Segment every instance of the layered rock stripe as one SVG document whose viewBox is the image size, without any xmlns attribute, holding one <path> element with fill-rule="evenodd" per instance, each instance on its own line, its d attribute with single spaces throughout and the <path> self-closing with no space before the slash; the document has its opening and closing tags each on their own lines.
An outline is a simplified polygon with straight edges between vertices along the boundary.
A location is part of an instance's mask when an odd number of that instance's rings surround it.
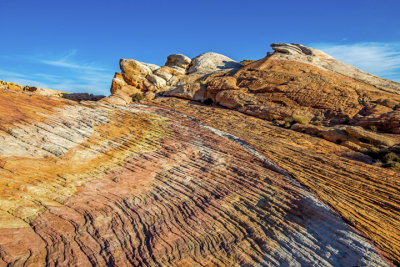
<svg viewBox="0 0 400 267">
<path fill-rule="evenodd" d="M 134 60 L 120 60 L 121 72 L 114 76 L 110 97 L 102 99 L 100 103 L 125 105 L 141 95 L 151 106 L 125 107 L 84 102 L 80 104 L 52 97 L 41 97 L 37 95 L 59 95 L 57 91 L 33 89 L 3 82 L 0 100 L 1 121 L 0 147 L 1 187 L 1 221 L 0 256 L 4 263 L 35 265 L 213 265 L 387 265 L 377 253 L 380 248 L 393 264 L 400 264 L 398 171 L 382 168 L 367 155 L 369 150 L 379 153 L 391 153 L 394 160 L 399 153 L 400 111 L 399 84 L 369 74 L 334 59 L 321 51 L 296 44 L 272 44 L 275 52 L 258 61 L 242 61 L 245 66 L 217 53 L 206 53 L 192 59 L 179 54 L 170 55 L 163 67 Z M 177 97 L 208 103 L 216 103 L 233 111 L 170 98 L 153 98 L 160 95 Z M 293 121 L 301 123 L 311 122 L 316 125 L 295 124 L 288 130 L 274 125 L 290 126 Z M 77 101 L 93 98 L 79 95 L 70 98 Z M 368 238 L 377 248 L 370 245 L 360 234 Z"/>
<path fill-rule="evenodd" d="M 0 264 L 17 266 L 58 265 L 98 266 L 111 265 L 123 266 L 194 265 L 317 265 L 326 266 L 368 265 L 383 266 L 387 264 L 372 245 L 349 226 L 326 205 L 271 163 L 261 154 L 241 139 L 203 124 L 195 119 L 179 114 L 172 110 L 146 106 L 122 107 L 85 102 L 79 105 L 67 100 L 30 96 L 22 93 L 2 91 L 0 104 L 5 106 L 9 114 L 2 113 L 2 138 L 14 138 L 15 154 L 5 146 L 1 148 L 0 178 L 1 182 Z M 35 137 L 43 137 L 42 143 Z"/>
<path fill-rule="evenodd" d="M 165 66 L 160 67 L 130 59 L 120 59 L 121 74 L 117 72 L 112 83 L 111 96 L 101 101 L 105 103 L 123 104 L 132 103 L 131 95 L 143 93 L 153 99 L 155 95 L 172 96 L 202 102 L 212 102 L 262 119 L 283 121 L 299 115 L 310 121 L 331 125 L 349 124 L 372 127 L 385 132 L 396 134 L 400 133 L 400 83 L 388 80 L 369 74 L 337 60 L 319 50 L 297 44 L 272 44 L 275 53 L 269 53 L 266 57 L 243 66 L 228 57 L 215 53 L 204 53 L 192 59 L 179 54 L 169 55 Z"/>
<path fill-rule="evenodd" d="M 370 165 L 364 162 L 366 156 L 341 145 L 324 140 L 316 137 L 275 126 L 273 123 L 244 115 L 235 111 L 202 105 L 191 105 L 186 101 L 173 98 L 159 98 L 154 104 L 167 108 L 171 108 L 197 118 L 207 125 L 211 125 L 217 129 L 231 133 L 241 138 L 266 155 L 300 182 L 315 193 L 335 210 L 349 223 L 357 229 L 383 251 L 387 257 L 398 265 L 400 261 L 400 197 L 398 193 L 400 189 L 399 172 L 392 170 Z"/>
</svg>

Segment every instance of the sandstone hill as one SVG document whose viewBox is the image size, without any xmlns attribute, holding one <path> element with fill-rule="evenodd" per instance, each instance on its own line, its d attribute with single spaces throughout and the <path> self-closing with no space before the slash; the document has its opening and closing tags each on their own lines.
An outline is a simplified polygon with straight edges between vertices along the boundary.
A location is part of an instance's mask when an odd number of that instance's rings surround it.
<svg viewBox="0 0 400 267">
<path fill-rule="evenodd" d="M 274 52 L 259 60 L 237 62 L 225 56 L 214 53 L 206 53 L 192 59 L 180 54 L 169 55 L 164 67 L 128 59 L 120 60 L 121 73 L 116 73 L 111 85 L 111 95 L 105 98 L 79 94 L 75 96 L 52 92 L 43 95 L 41 90 L 30 90 L 3 81 L 0 95 L 0 265 L 19 266 L 262 266 L 387 266 L 400 264 L 400 85 L 364 72 L 338 61 L 318 50 L 295 44 L 272 44 Z"/>
<path fill-rule="evenodd" d="M 171 96 L 220 106 L 273 122 L 277 125 L 312 134 L 362 153 L 379 155 L 398 151 L 400 128 L 400 84 L 369 74 L 337 60 L 319 50 L 296 44 L 272 44 L 275 53 L 268 53 L 265 58 L 242 65 L 225 56 L 214 53 L 205 53 L 192 60 L 182 54 L 169 55 L 165 66 L 150 65 L 131 59 L 120 60 L 121 73 L 116 73 L 111 86 L 111 96 L 102 100 L 103 103 L 128 104 L 135 100 L 134 96 L 150 100 L 157 96 Z M 387 167 L 400 168 L 400 163 L 385 163 Z"/>
</svg>

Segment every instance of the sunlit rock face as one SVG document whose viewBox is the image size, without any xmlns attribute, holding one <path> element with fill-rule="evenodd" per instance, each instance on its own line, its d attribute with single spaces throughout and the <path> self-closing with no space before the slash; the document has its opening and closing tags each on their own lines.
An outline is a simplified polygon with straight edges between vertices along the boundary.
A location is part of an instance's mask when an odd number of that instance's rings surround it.
<svg viewBox="0 0 400 267">
<path fill-rule="evenodd" d="M 235 265 L 280 264 L 319 265 L 386 265 L 385 261 L 368 241 L 357 233 L 329 208 L 253 147 L 238 137 L 204 124 L 193 118 L 169 109 L 146 106 L 134 106 L 120 107 L 87 102 L 79 104 L 67 100 L 25 95 L 21 93 L 3 91 L 0 97 L 1 107 L 11 111 L 10 116 L 2 119 L 0 163 L 0 206 L 1 210 L 0 231 L 1 264 L 51 265 L 56 264 L 85 266 L 98 265 L 197 265 L 210 264 Z M 5 142 L 13 144 L 13 149 L 4 146 Z"/>
<path fill-rule="evenodd" d="M 205 87 L 201 83 L 200 79 L 215 73 L 224 72 L 224 73 L 238 69 L 243 66 L 239 63 L 226 56 L 217 53 L 209 52 L 200 55 L 192 59 L 182 54 L 173 54 L 168 56 L 165 66 L 158 67 L 158 66 L 137 61 L 133 59 L 121 59 L 120 62 L 121 73 L 116 73 L 112 82 L 111 89 L 111 97 L 102 100 L 103 103 L 109 103 L 122 105 L 131 103 L 130 95 L 149 92 L 160 93 L 165 92 L 165 95 L 175 96 L 202 102 L 206 100 Z"/>
<path fill-rule="evenodd" d="M 379 77 L 358 69 L 348 64 L 337 60 L 320 50 L 298 44 L 273 43 L 275 44 L 271 44 L 271 48 L 275 51 L 271 56 L 275 59 L 280 59 L 301 62 L 305 63 L 340 74 L 356 80 L 362 82 L 366 83 L 385 91 L 400 94 L 400 83 L 389 80 Z"/>
<path fill-rule="evenodd" d="M 41 95 L 48 96 L 60 96 L 60 97 L 67 93 L 67 92 L 44 88 L 40 87 L 32 86 L 25 86 L 11 82 L 3 81 L 0 80 L 0 89 L 6 89 L 16 91 L 24 92 Z"/>
<path fill-rule="evenodd" d="M 183 54 L 171 54 L 163 67 L 126 58 L 120 61 L 121 71 L 116 73 L 111 83 L 111 96 L 103 98 L 86 94 L 68 94 L 2 82 L 0 88 L 0 265 L 131 266 L 310 266 L 386 266 L 391 263 L 400 264 L 400 194 L 400 148 L 399 121 L 400 99 L 398 84 L 369 74 L 334 59 L 321 51 L 298 44 L 271 44 L 274 52 L 259 60 L 242 60 L 243 65 L 225 56 L 214 53 L 205 53 L 191 59 Z"/>
<path fill-rule="evenodd" d="M 209 74 L 217 71 L 226 70 L 232 70 L 239 69 L 242 65 L 228 57 L 217 53 L 209 52 L 210 53 L 205 53 L 198 56 L 192 59 L 192 63 L 188 71 L 191 74 Z"/>
<path fill-rule="evenodd" d="M 202 54 L 192 59 L 180 54 L 169 55 L 165 66 L 160 67 L 132 60 L 122 59 L 120 63 L 122 74 L 117 73 L 113 80 L 111 90 L 112 96 L 101 101 L 105 103 L 128 104 L 132 102 L 131 95 L 142 94 L 149 92 L 159 95 L 177 97 L 202 102 L 213 103 L 264 119 L 282 121 L 295 116 L 307 117 L 308 121 L 316 121 L 331 125 L 349 123 L 369 127 L 373 127 L 386 132 L 399 133 L 398 114 L 400 107 L 400 84 L 369 74 L 337 60 L 322 51 L 298 44 L 273 43 L 271 46 L 274 51 L 262 59 L 243 65 L 223 55 L 211 52 Z"/>
</svg>

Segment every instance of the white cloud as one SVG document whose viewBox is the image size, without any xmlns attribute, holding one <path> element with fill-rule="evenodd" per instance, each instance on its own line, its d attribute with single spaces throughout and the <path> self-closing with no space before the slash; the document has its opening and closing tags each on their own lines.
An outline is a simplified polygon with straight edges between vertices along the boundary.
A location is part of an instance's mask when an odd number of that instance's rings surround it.
<svg viewBox="0 0 400 267">
<path fill-rule="evenodd" d="M 24 68 L 20 68 L 16 71 L 12 71 L 4 69 L 0 69 L 0 80 L 13 82 L 24 85 L 44 87 L 62 91 L 73 92 L 86 92 L 96 94 L 101 94 L 108 95 L 114 71 L 106 68 L 94 62 L 87 62 L 77 57 L 77 50 L 72 50 L 60 56 L 28 55 L 24 56 L 8 57 L 8 60 L 13 59 L 7 64 L 14 65 L 20 65 Z"/>
<path fill-rule="evenodd" d="M 45 73 L 39 73 L 27 74 L 12 72 L 0 69 L 0 80 L 12 82 L 23 85 L 35 86 L 69 92 L 84 92 L 98 94 L 108 95 L 113 75 L 108 73 L 89 72 L 85 71 L 75 75 L 58 76 Z"/>
<path fill-rule="evenodd" d="M 77 50 L 72 50 L 68 52 L 67 52 L 65 56 L 54 58 L 56 59 L 42 59 L 39 57 L 33 59 L 36 60 L 40 62 L 41 63 L 53 66 L 66 68 L 78 70 L 93 71 L 103 71 L 107 70 L 101 67 L 95 65 L 97 64 L 89 63 L 85 63 L 72 58 L 77 54 Z"/>
<path fill-rule="evenodd" d="M 16 83 L 22 85 L 26 85 L 42 87 L 48 87 L 48 84 L 43 82 L 37 81 L 41 79 L 35 79 L 35 75 L 28 75 L 20 73 L 12 72 L 5 70 L 0 69 L 0 80 L 2 80 Z M 37 74 L 39 78 L 42 75 L 47 75 L 45 74 Z"/>
<path fill-rule="evenodd" d="M 339 60 L 345 62 L 358 68 L 371 73 L 382 77 L 400 82 L 400 43 L 390 43 L 368 42 L 361 42 L 363 43 L 343 44 L 330 44 L 326 43 L 309 45 L 327 53 Z"/>
<path fill-rule="evenodd" d="M 40 61 L 41 63 L 53 66 L 62 67 L 79 70 L 88 70 L 103 71 L 106 69 L 98 67 L 85 64 L 80 64 L 71 62 L 64 59 L 59 59 L 57 60 L 42 60 Z"/>
</svg>

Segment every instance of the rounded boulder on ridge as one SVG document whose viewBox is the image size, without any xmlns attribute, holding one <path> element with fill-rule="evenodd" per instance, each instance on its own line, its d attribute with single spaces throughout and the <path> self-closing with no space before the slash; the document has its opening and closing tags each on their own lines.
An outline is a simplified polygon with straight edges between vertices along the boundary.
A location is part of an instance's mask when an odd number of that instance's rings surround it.
<svg viewBox="0 0 400 267">
<path fill-rule="evenodd" d="M 217 71 L 237 69 L 241 68 L 243 65 L 226 56 L 216 53 L 212 52 L 208 52 L 200 55 L 192 59 L 192 63 L 188 71 L 189 74 L 207 74 L 212 73 Z"/>
<path fill-rule="evenodd" d="M 181 68 L 186 70 L 190 64 L 191 63 L 191 59 L 188 57 L 184 55 L 180 54 L 172 54 L 167 57 L 167 63 L 166 61 L 165 65 L 171 67 L 176 67 Z"/>
</svg>

